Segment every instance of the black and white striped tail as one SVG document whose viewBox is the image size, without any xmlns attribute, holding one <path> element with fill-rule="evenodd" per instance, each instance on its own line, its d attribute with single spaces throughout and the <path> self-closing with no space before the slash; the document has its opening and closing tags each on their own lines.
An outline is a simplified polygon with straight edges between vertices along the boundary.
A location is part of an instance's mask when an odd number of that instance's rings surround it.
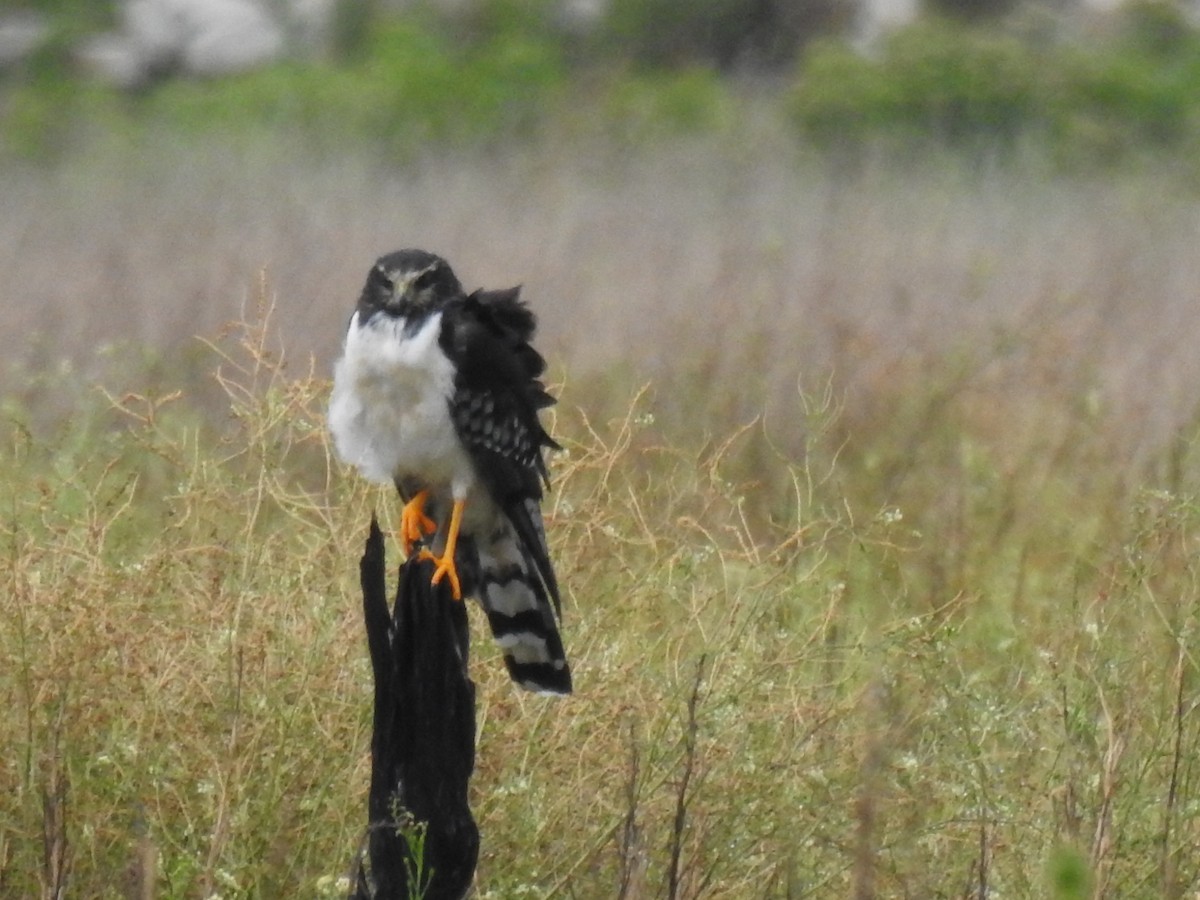
<svg viewBox="0 0 1200 900">
<path fill-rule="evenodd" d="M 506 522 L 485 539 L 481 536 L 475 537 L 479 568 L 475 593 L 488 618 L 494 638 L 503 651 L 506 665 L 513 680 L 524 688 L 541 693 L 568 694 L 572 692 L 572 681 L 550 596 L 534 562 L 523 548 L 512 527 Z"/>
</svg>

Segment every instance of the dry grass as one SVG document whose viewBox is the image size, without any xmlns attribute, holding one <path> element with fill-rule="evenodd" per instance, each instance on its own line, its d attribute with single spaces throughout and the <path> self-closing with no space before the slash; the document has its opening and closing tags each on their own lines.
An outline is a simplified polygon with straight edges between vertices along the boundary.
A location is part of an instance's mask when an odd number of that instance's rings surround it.
<svg viewBox="0 0 1200 900">
<path fill-rule="evenodd" d="M 568 634 L 579 694 L 557 703 L 514 691 L 489 640 L 475 635 L 481 733 L 474 801 L 484 834 L 480 897 L 978 896 L 981 884 L 1012 897 L 1041 895 L 1052 858 L 1093 871 L 1098 896 L 1187 896 L 1200 882 L 1192 847 L 1197 734 L 1186 692 L 1197 671 L 1188 648 L 1196 620 L 1195 505 L 1166 493 L 1144 493 L 1108 544 L 1062 543 L 1052 563 L 1013 547 L 1032 535 L 1003 533 L 991 550 L 1012 562 L 1006 570 L 960 560 L 969 589 L 926 595 L 934 564 L 953 552 L 952 525 L 917 535 L 898 511 L 855 508 L 838 486 L 838 465 L 816 466 L 835 434 L 829 410 L 810 409 L 808 465 L 781 465 L 793 482 L 791 516 L 764 541 L 742 517 L 746 495 L 723 475 L 748 433 L 696 452 L 660 445 L 634 397 L 624 417 L 601 424 L 565 408 L 556 429 L 569 451 L 557 460 L 549 522 L 567 596 Z M 1 683 L 5 752 L 1 884 L 23 896 L 69 884 L 68 896 L 332 896 L 363 821 L 370 689 L 354 579 L 369 508 L 389 501 L 332 465 L 321 424 L 323 380 L 283 375 L 257 326 L 215 352 L 231 415 L 219 434 L 192 421 L 187 398 L 112 397 L 121 428 L 78 426 L 52 446 L 18 430 L 6 452 L 6 567 L 13 612 L 0 629 L 9 666 Z M 976 479 L 981 504 L 966 527 L 990 531 L 1005 490 Z"/>
<path fill-rule="evenodd" d="M 11 610 L 0 630 L 0 893 L 66 896 L 334 896 L 365 819 L 370 683 L 355 576 L 370 510 L 392 502 L 334 465 L 323 429 L 324 366 L 365 263 L 377 250 L 412 242 L 443 249 L 471 285 L 526 281 L 565 371 L 548 527 L 566 594 L 566 637 L 579 693 L 560 703 L 514 691 L 489 640 L 476 634 L 480 740 L 474 802 L 483 832 L 480 897 L 1187 897 L 1199 890 L 1195 714 L 1198 514 L 1187 381 L 1197 363 L 1185 338 L 1196 307 L 1195 204 L 1138 179 L 1115 185 L 1023 181 L 1012 174 L 867 171 L 845 181 L 818 178 L 765 153 L 730 159 L 706 144 L 651 161 L 502 159 L 460 170 L 435 162 L 404 176 L 364 163 L 299 169 L 254 158 L 237 174 L 167 156 L 132 179 L 83 167 L 4 180 L 0 192 L 49 198 L 23 220 L 3 219 L 0 264 L 14 329 L 45 326 L 56 346 L 79 349 L 75 370 L 27 389 L 34 401 L 73 383 L 86 367 L 85 338 L 181 339 L 277 295 L 278 333 L 258 321 L 194 352 L 187 369 L 205 377 L 177 395 L 136 374 L 56 428 L 27 427 L 30 415 L 12 405 L 0 484 L 0 535 Z M 300 361 L 314 348 L 322 362 L 282 367 L 280 342 Z M 99 192 L 71 206 L 72 186 L 84 177 Z"/>
<path fill-rule="evenodd" d="M 138 380 L 147 362 L 195 376 L 195 339 L 242 315 L 263 271 L 279 299 L 281 336 L 296 359 L 312 352 L 326 372 L 370 260 L 403 244 L 426 246 L 448 256 L 468 286 L 524 283 L 543 321 L 543 342 L 576 383 L 601 384 L 586 398 L 588 406 L 652 382 L 660 424 L 702 419 L 718 433 L 766 412 L 771 436 L 794 452 L 804 443 L 790 423 L 798 383 L 814 394 L 832 377 L 856 431 L 872 431 L 906 401 L 912 384 L 943 376 L 947 357 L 959 362 L 952 379 L 977 428 L 1024 449 L 1083 397 L 1096 415 L 1115 424 L 1108 439 L 1124 459 L 1147 460 L 1193 416 L 1200 362 L 1183 336 L 1196 332 L 1200 259 L 1194 251 L 1200 206 L 1172 180 L 1145 173 L 1070 180 L 1054 178 L 1036 164 L 971 165 L 947 156 L 898 165 L 879 161 L 832 172 L 803 157 L 771 121 L 743 116 L 749 137 L 712 136 L 664 144 L 639 153 L 545 144 L 391 165 L 353 150 L 330 160 L 316 160 L 285 140 L 180 144 L 163 138 L 145 147 L 93 147 L 53 168 L 7 171 L 0 183 L 0 205 L 21 213 L 0 218 L 0 290 L 4 294 L 1 387 L 31 394 L 43 408 L 54 398 L 45 375 L 67 357 L 81 381 L 103 370 L 118 379 L 133 353 Z"/>
</svg>

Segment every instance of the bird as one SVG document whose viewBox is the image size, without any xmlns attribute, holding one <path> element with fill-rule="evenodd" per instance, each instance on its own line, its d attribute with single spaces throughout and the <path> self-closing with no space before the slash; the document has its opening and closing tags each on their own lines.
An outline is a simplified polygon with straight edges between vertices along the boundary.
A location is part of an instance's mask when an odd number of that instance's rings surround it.
<svg viewBox="0 0 1200 900">
<path fill-rule="evenodd" d="M 538 693 L 570 694 L 573 682 L 559 631 L 562 598 L 549 553 L 541 505 L 549 480 L 545 453 L 561 448 L 543 427 L 539 413 L 556 402 L 544 385 L 545 360 L 531 344 L 537 319 L 520 296 L 520 287 L 467 293 L 444 258 L 421 249 L 403 249 L 380 257 L 370 269 L 347 328 L 341 356 L 336 362 L 327 420 L 337 455 L 369 481 L 394 484 L 403 502 L 398 535 L 405 555 L 434 561 L 433 584 L 446 584 L 453 599 L 472 598 L 483 608 L 513 682 Z"/>
</svg>

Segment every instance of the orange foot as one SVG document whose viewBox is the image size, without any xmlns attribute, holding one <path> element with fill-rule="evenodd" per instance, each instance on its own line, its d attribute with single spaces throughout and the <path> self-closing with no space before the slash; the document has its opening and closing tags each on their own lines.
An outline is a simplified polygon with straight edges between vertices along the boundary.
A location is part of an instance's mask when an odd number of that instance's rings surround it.
<svg viewBox="0 0 1200 900">
<path fill-rule="evenodd" d="M 421 490 L 404 506 L 401 514 L 400 531 L 400 536 L 405 556 L 411 556 L 414 544 L 424 539 L 426 535 L 434 534 L 437 530 L 437 523 L 424 512 L 424 507 L 428 497 L 428 490 Z"/>
<path fill-rule="evenodd" d="M 461 587 L 455 564 L 455 554 L 464 505 L 464 501 L 454 500 L 451 517 L 445 545 L 442 556 L 438 557 L 428 550 L 422 550 L 418 557 L 421 561 L 427 559 L 435 562 L 436 568 L 430 583 L 437 585 L 444 577 L 448 577 L 454 600 L 461 600 Z"/>
</svg>

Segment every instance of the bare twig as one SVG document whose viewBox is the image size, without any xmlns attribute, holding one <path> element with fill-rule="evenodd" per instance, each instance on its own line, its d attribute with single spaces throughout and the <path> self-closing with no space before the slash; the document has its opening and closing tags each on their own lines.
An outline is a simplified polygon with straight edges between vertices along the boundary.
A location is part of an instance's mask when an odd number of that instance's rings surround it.
<svg viewBox="0 0 1200 900">
<path fill-rule="evenodd" d="M 129 890 L 127 896 L 132 900 L 154 900 L 156 890 L 158 861 L 157 850 L 153 841 L 144 806 L 140 802 L 135 806 L 133 828 L 136 842 L 129 869 Z"/>
<path fill-rule="evenodd" d="M 1100 777 L 1100 802 L 1091 851 L 1091 863 L 1097 879 L 1092 900 L 1100 900 L 1107 895 L 1111 876 L 1113 844 L 1113 814 L 1118 781 L 1118 771 L 1127 743 L 1123 728 L 1117 721 L 1109 706 L 1103 689 L 1097 686 L 1106 732 L 1106 742 Z"/>
<path fill-rule="evenodd" d="M 65 696 L 59 708 L 53 728 L 50 748 L 44 761 L 45 785 L 43 789 L 43 866 L 41 892 L 42 900 L 63 900 L 66 894 L 70 865 L 70 850 L 67 833 L 68 799 L 69 784 L 67 772 L 63 763 L 61 742 L 63 724 L 67 705 Z"/>
<path fill-rule="evenodd" d="M 989 824 L 986 818 L 980 820 L 979 831 L 979 850 L 978 863 L 977 900 L 986 900 L 989 896 L 990 850 L 989 831 Z"/>
<path fill-rule="evenodd" d="M 687 718 L 684 735 L 683 770 L 676 789 L 675 806 L 670 845 L 670 858 L 667 874 L 667 900 L 676 900 L 680 896 L 682 851 L 688 824 L 689 805 L 692 798 L 689 790 L 696 771 L 697 757 L 698 712 L 700 693 L 703 682 L 706 656 L 702 655 L 697 663 L 695 677 L 687 705 Z"/>
<path fill-rule="evenodd" d="M 618 900 L 626 900 L 639 897 L 646 861 L 638 817 L 641 768 L 640 755 L 635 727 L 631 721 L 629 728 L 629 766 L 626 784 L 626 813 L 619 830 L 618 845 L 619 885 Z"/>
<path fill-rule="evenodd" d="M 1171 835 L 1178 799 L 1180 771 L 1183 754 L 1183 741 L 1186 706 L 1184 690 L 1185 649 L 1181 639 L 1177 645 L 1176 662 L 1173 676 L 1175 692 L 1173 715 L 1174 732 L 1170 774 L 1164 806 L 1161 845 L 1161 865 L 1162 895 L 1166 898 L 1176 898 L 1183 895 L 1178 881 L 1175 859 L 1171 844 Z"/>
<path fill-rule="evenodd" d="M 884 762 L 885 742 L 881 724 L 884 686 L 876 679 L 868 686 L 865 698 L 865 711 L 869 724 L 867 729 L 860 770 L 860 784 L 855 806 L 856 831 L 855 840 L 853 885 L 852 896 L 857 900 L 873 900 L 876 896 L 876 870 L 879 778 Z"/>
<path fill-rule="evenodd" d="M 229 839 L 231 828 L 232 806 L 229 784 L 238 780 L 234 777 L 239 763 L 239 742 L 244 666 L 243 651 L 239 647 L 234 656 L 234 702 L 233 719 L 227 746 L 227 758 L 225 767 L 218 766 L 217 807 L 211 840 L 202 878 L 202 893 L 206 897 L 215 890 L 217 867 Z"/>
</svg>

